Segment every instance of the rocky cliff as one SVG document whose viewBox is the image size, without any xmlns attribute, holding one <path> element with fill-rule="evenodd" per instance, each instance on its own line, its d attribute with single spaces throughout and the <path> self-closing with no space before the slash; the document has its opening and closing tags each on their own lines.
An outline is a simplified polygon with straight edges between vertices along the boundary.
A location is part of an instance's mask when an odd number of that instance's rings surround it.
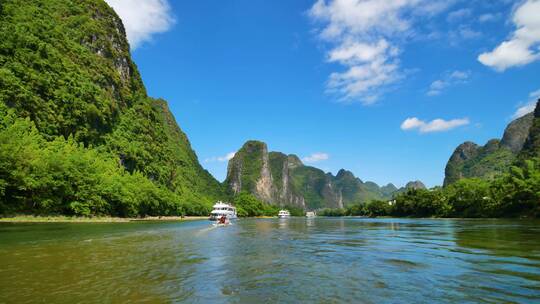
<svg viewBox="0 0 540 304">
<path fill-rule="evenodd" d="M 511 122 L 505 130 L 502 140 L 496 139 L 491 139 L 485 146 L 480 146 L 472 142 L 466 142 L 457 147 L 452 155 L 446 167 L 444 185 L 446 186 L 455 182 L 463 178 L 470 178 L 475 177 L 488 179 L 492 179 L 502 173 L 513 163 L 520 152 L 523 148 L 528 136 L 530 139 L 530 131 L 533 124 L 534 114 L 530 113 Z"/>
<path fill-rule="evenodd" d="M 539 99 L 536 106 L 535 110 L 532 114 L 534 118 L 533 119 L 522 150 L 520 152 L 520 159 L 535 158 L 540 157 L 540 99 Z"/>
<path fill-rule="evenodd" d="M 244 145 L 229 162 L 227 178 L 225 182 L 226 186 L 235 193 L 246 191 L 253 193 L 260 199 L 266 202 L 282 206 L 287 205 L 292 205 L 306 209 L 333 208 L 341 208 L 354 203 L 366 202 L 376 199 L 387 199 L 392 197 L 397 188 L 391 184 L 381 188 L 377 184 L 370 182 L 365 182 L 354 176 L 352 172 L 343 169 L 335 176 L 312 166 L 305 166 L 296 155 L 289 155 L 279 152 L 269 152 L 266 144 L 259 141 L 248 141 Z"/>
</svg>

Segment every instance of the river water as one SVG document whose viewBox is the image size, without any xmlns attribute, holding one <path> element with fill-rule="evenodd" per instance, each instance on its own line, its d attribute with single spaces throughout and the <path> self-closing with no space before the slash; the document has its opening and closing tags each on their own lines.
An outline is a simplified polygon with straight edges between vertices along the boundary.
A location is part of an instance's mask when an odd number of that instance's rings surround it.
<svg viewBox="0 0 540 304">
<path fill-rule="evenodd" d="M 214 228 L 206 221 L 163 223 L 23 224 L 0 224 L 0 303 L 121 303 L 132 302 L 155 303 L 441 303 L 540 303 L 540 222 L 513 220 L 448 220 L 428 219 L 295 218 L 286 220 L 270 219 L 251 219 L 239 220 L 229 227 Z"/>
</svg>

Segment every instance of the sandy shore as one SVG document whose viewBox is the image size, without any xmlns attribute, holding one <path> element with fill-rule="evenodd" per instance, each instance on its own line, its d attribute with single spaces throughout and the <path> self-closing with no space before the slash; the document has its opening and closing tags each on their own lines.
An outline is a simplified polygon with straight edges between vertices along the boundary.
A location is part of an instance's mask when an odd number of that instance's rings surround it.
<svg viewBox="0 0 540 304">
<path fill-rule="evenodd" d="M 12 217 L 0 218 L 0 223 L 44 223 L 48 222 L 55 223 L 124 223 L 142 221 L 182 221 L 205 220 L 209 218 L 205 216 L 187 216 L 183 217 L 175 216 L 148 217 L 142 218 L 129 218 L 107 217 L 80 217 L 58 216 L 16 216 Z"/>
</svg>

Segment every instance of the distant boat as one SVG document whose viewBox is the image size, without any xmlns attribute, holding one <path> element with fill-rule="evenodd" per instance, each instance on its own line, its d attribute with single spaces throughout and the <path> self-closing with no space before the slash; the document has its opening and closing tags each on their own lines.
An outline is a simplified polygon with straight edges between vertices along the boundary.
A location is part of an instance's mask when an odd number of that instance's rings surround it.
<svg viewBox="0 0 540 304">
<path fill-rule="evenodd" d="M 220 220 L 223 216 L 226 218 L 227 222 L 232 219 L 236 219 L 237 217 L 237 212 L 235 207 L 227 203 L 224 203 L 220 201 L 214 205 L 209 219 L 213 221 L 216 221 Z"/>
<path fill-rule="evenodd" d="M 278 214 L 278 217 L 281 218 L 289 218 L 290 216 L 290 212 L 287 210 L 280 210 Z"/>
<path fill-rule="evenodd" d="M 306 213 L 306 217 L 308 218 L 312 218 L 316 217 L 316 216 L 315 212 L 311 211 L 307 212 Z"/>
</svg>

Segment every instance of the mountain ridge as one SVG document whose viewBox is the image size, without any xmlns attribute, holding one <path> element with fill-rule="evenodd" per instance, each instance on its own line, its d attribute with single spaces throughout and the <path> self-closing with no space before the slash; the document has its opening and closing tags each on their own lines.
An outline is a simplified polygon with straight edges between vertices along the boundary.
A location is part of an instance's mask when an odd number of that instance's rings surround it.
<svg viewBox="0 0 540 304">
<path fill-rule="evenodd" d="M 369 181 L 365 182 L 346 169 L 340 169 L 335 176 L 315 167 L 304 165 L 297 155 L 270 151 L 263 141 L 249 140 L 238 150 L 233 158 L 229 161 L 226 178 L 223 184 L 235 194 L 245 191 L 253 194 L 258 198 L 268 203 L 281 206 L 290 205 L 310 210 L 325 208 L 342 208 L 357 203 L 366 203 L 373 200 L 384 200 L 391 199 L 397 193 L 411 187 L 426 187 L 420 182 L 411 182 L 406 187 L 399 189 L 393 184 L 380 187 L 375 183 Z"/>
<path fill-rule="evenodd" d="M 490 139 L 483 147 L 473 142 L 467 141 L 457 147 L 451 156 L 445 168 L 445 175 L 444 186 L 447 186 L 464 178 L 481 178 L 491 180 L 501 175 L 515 161 L 525 145 L 535 118 L 533 113 L 529 113 L 511 122 L 505 129 L 502 139 Z"/>
<path fill-rule="evenodd" d="M 88 0 L 68 3 L 58 0 L 5 0 L 1 2 L 0 19 L 0 103 L 18 118 L 30 120 L 43 138 L 50 142 L 60 138 L 82 144 L 86 150 L 97 151 L 104 160 L 116 162 L 130 174 L 142 174 L 157 187 L 174 194 L 173 205 L 203 205 L 208 209 L 214 200 L 226 196 L 226 192 L 218 181 L 201 166 L 187 136 L 181 129 L 169 109 L 166 101 L 149 97 L 137 67 L 131 57 L 129 45 L 122 21 L 110 6 L 103 0 Z M 17 193 L 15 185 L 7 185 L 8 189 Z M 0 177 L 9 176 L 12 172 L 0 173 Z M 3 197 L 7 201 L 16 199 Z"/>
</svg>

